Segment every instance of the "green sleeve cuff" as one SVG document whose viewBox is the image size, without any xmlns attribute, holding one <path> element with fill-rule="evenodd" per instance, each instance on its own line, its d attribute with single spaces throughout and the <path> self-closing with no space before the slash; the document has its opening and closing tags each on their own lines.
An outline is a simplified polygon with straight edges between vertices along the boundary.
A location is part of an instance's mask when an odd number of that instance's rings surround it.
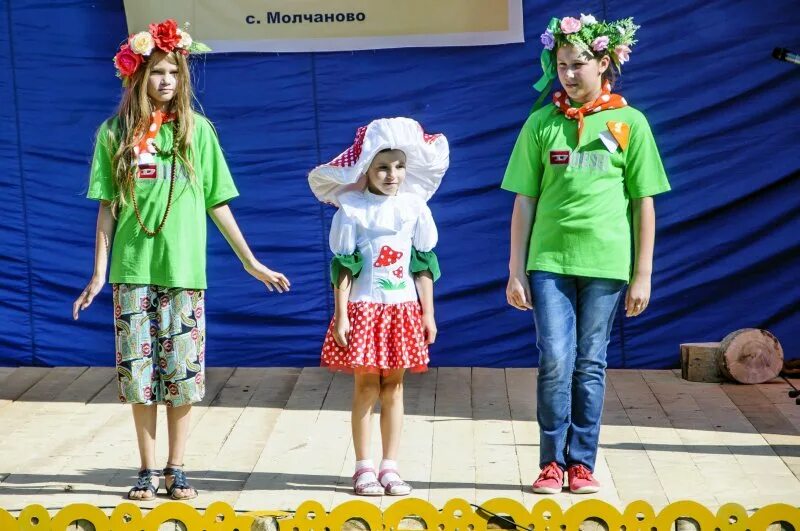
<svg viewBox="0 0 800 531">
<path fill-rule="evenodd" d="M 347 255 L 335 255 L 331 261 L 330 267 L 331 283 L 335 286 L 338 281 L 340 273 L 343 269 L 349 270 L 354 278 L 357 278 L 363 267 L 363 258 L 360 252 L 357 249 L 353 254 Z"/>
<path fill-rule="evenodd" d="M 441 276 L 440 269 L 437 256 L 434 251 L 422 252 L 412 247 L 410 266 L 412 274 L 419 273 L 425 271 L 430 271 L 434 282 L 438 280 Z"/>
</svg>

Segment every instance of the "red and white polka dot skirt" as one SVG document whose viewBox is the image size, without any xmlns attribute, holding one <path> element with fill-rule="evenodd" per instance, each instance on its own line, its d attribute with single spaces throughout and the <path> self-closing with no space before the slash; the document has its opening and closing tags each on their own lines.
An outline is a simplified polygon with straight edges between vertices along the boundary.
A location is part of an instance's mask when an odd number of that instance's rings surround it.
<svg viewBox="0 0 800 531">
<path fill-rule="evenodd" d="M 347 349 L 337 345 L 333 337 L 334 320 L 330 323 L 322 348 L 321 365 L 332 370 L 348 372 L 372 372 L 384 375 L 390 371 L 402 368 L 415 372 L 425 371 L 429 362 L 428 346 L 425 341 L 422 323 L 422 311 L 418 300 L 395 304 L 360 302 L 348 302 L 348 315 L 350 322 L 350 331 Z"/>
</svg>

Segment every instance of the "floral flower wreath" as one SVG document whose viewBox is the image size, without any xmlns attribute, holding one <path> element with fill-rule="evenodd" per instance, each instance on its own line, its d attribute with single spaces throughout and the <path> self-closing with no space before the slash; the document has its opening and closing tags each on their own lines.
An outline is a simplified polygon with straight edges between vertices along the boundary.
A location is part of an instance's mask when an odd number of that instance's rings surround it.
<svg viewBox="0 0 800 531">
<path fill-rule="evenodd" d="M 119 50 L 113 60 L 117 71 L 116 75 L 123 80 L 123 86 L 126 86 L 133 75 L 156 48 L 166 53 L 177 51 L 185 55 L 192 53 L 203 53 L 211 51 L 208 46 L 200 42 L 194 41 L 186 29 L 181 30 L 174 19 L 168 19 L 156 24 L 149 24 L 149 31 L 144 31 L 130 35 L 128 39 L 122 43 Z M 184 28 L 188 28 L 189 24 L 185 23 Z"/>
<path fill-rule="evenodd" d="M 636 32 L 640 26 L 635 25 L 632 18 L 623 19 L 611 22 L 599 21 L 593 16 L 581 14 L 580 20 L 572 17 L 552 18 L 547 28 L 540 38 L 544 48 L 541 54 L 541 63 L 543 74 L 533 87 L 538 91 L 546 94 L 557 76 L 556 70 L 555 51 L 562 45 L 572 45 L 584 52 L 594 55 L 605 52 L 609 55 L 612 61 L 618 69 L 629 60 L 632 45 L 637 42 L 634 38 Z"/>
</svg>

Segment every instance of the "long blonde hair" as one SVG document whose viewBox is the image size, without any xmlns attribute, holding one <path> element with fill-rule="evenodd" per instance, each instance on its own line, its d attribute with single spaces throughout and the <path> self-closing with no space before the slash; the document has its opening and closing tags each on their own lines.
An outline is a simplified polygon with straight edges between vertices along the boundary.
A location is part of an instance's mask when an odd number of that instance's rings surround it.
<svg viewBox="0 0 800 531">
<path fill-rule="evenodd" d="M 191 145 L 194 120 L 192 103 L 194 99 L 190 74 L 186 57 L 178 51 L 167 53 L 156 49 L 141 67 L 131 77 L 120 104 L 117 114 L 117 127 L 109 127 L 107 144 L 114 152 L 112 159 L 112 172 L 117 194 L 113 202 L 114 210 L 126 204 L 136 179 L 136 172 L 134 148 L 138 143 L 149 125 L 154 108 L 147 93 L 148 80 L 153 66 L 165 58 L 178 67 L 178 73 L 175 93 L 170 105 L 170 111 L 176 115 L 174 140 L 177 159 L 184 167 L 189 177 L 193 178 L 194 173 L 191 161 Z"/>
</svg>

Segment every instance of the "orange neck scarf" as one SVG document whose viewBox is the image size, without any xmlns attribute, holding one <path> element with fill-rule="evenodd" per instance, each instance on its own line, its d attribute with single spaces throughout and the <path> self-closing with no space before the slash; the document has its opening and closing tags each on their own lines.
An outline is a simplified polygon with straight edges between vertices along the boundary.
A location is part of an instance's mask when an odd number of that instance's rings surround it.
<svg viewBox="0 0 800 531">
<path fill-rule="evenodd" d="M 151 113 L 151 119 L 146 132 L 135 146 L 134 151 L 137 156 L 143 153 L 148 152 L 152 154 L 156 153 L 155 139 L 163 123 L 167 123 L 172 121 L 176 118 L 174 113 L 166 113 L 160 110 Z"/>
<path fill-rule="evenodd" d="M 621 108 L 627 106 L 627 101 L 619 95 L 611 93 L 611 87 L 609 83 L 605 83 L 602 88 L 601 94 L 596 100 L 586 103 L 579 108 L 571 107 L 568 97 L 563 90 L 555 92 L 553 96 L 553 101 L 557 108 L 569 119 L 577 119 L 578 123 L 578 142 L 580 145 L 580 139 L 583 128 L 584 115 L 597 113 L 602 111 Z"/>
</svg>

